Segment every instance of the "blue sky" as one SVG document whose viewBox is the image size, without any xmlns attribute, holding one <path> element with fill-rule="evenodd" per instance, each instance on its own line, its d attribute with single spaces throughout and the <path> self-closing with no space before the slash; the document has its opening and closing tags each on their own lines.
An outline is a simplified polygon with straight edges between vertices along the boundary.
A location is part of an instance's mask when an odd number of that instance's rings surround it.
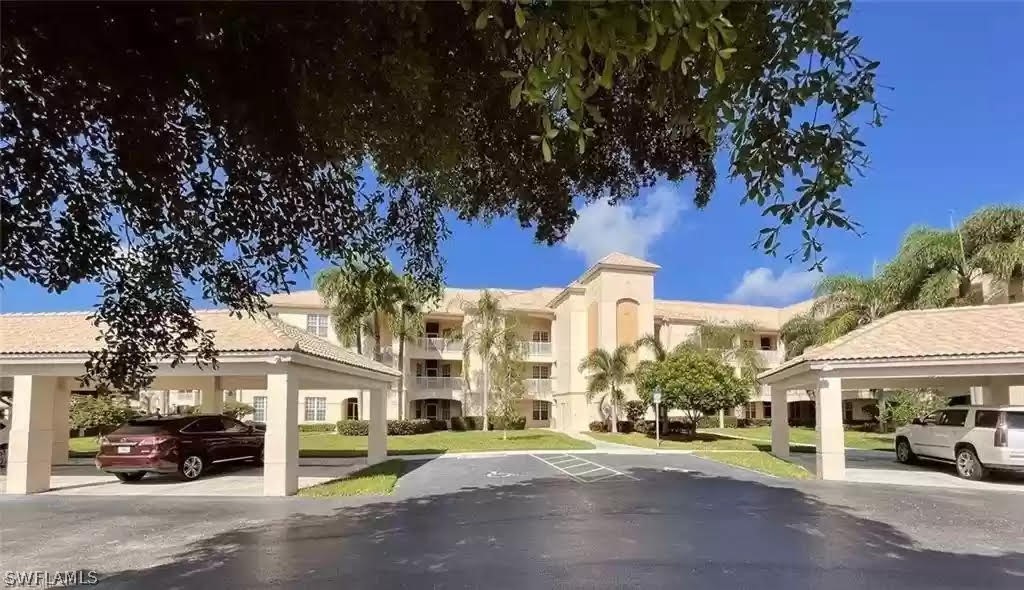
<svg viewBox="0 0 1024 590">
<path fill-rule="evenodd" d="M 850 28 L 863 37 L 863 53 L 882 62 L 879 71 L 881 100 L 891 110 L 883 128 L 869 130 L 866 138 L 873 163 L 867 175 L 842 196 L 849 211 L 862 227 L 863 236 L 834 231 L 825 235 L 828 270 L 870 273 L 874 259 L 883 262 L 894 253 L 903 234 L 912 224 L 948 225 L 951 210 L 957 219 L 986 204 L 1005 203 L 1024 204 L 1024 183 L 1019 179 L 1024 152 L 1024 68 L 1019 56 L 1020 25 L 1024 24 L 1024 2 L 864 2 L 855 4 Z M 584 271 L 589 261 L 613 249 L 627 250 L 662 265 L 656 279 L 656 295 L 661 298 L 784 304 L 806 296 L 815 278 L 782 258 L 771 258 L 749 247 L 764 222 L 756 206 L 739 206 L 740 188 L 722 180 L 709 208 L 699 212 L 690 205 L 693 185 L 665 183 L 643 193 L 638 201 L 619 209 L 600 204 L 585 208 L 567 243 L 550 247 L 533 243 L 533 233 L 506 219 L 489 226 L 458 224 L 441 250 L 446 259 L 446 282 L 453 286 L 522 288 L 565 285 Z M 5 286 L 0 304 L 5 312 L 88 309 L 97 291 L 91 286 L 80 286 L 58 296 L 19 281 Z M 309 288 L 309 277 L 296 277 L 298 288 Z"/>
</svg>

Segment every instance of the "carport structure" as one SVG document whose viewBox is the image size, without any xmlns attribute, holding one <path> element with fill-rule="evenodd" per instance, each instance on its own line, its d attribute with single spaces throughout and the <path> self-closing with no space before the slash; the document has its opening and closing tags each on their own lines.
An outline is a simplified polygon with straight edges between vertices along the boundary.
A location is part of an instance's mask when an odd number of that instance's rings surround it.
<svg viewBox="0 0 1024 590">
<path fill-rule="evenodd" d="M 818 479 L 841 480 L 846 479 L 842 395 L 843 390 L 930 388 L 942 390 L 950 395 L 971 393 L 972 403 L 995 405 L 1011 403 L 1011 387 L 1015 399 L 1024 383 L 1024 303 L 896 312 L 760 374 L 759 381 L 770 388 L 774 418 L 771 425 L 772 451 L 777 457 L 789 457 L 789 426 L 785 418 L 787 414 L 773 409 L 786 407 L 789 390 L 809 391 L 816 403 L 817 456 L 816 465 Z"/>
<path fill-rule="evenodd" d="M 385 396 L 400 373 L 395 369 L 346 350 L 272 317 L 238 318 L 225 311 L 196 311 L 202 327 L 215 332 L 215 346 L 219 352 L 217 368 L 184 363 L 172 367 L 169 361 L 159 361 L 151 389 L 200 390 L 202 412 L 220 413 L 225 389 L 265 389 L 267 400 L 263 491 L 268 496 L 292 495 L 298 488 L 299 424 L 299 389 L 360 389 L 370 391 L 368 463 L 380 462 L 387 456 Z M 8 457 L 7 494 L 24 494 L 49 490 L 52 465 L 68 462 L 70 391 L 80 389 L 78 378 L 84 373 L 89 351 L 96 349 L 98 332 L 86 313 L 0 314 L 0 389 L 14 392 Z"/>
</svg>

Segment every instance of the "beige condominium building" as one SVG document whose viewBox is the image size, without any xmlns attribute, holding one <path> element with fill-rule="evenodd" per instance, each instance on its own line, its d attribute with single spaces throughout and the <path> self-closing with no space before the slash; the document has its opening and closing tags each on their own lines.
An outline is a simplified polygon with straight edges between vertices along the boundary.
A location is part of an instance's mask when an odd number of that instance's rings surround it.
<svg viewBox="0 0 1024 590">
<path fill-rule="evenodd" d="M 596 402 L 587 401 L 586 376 L 577 369 L 581 360 L 594 348 L 614 349 L 617 345 L 635 342 L 641 335 L 654 334 L 669 349 L 691 338 L 701 323 L 746 323 L 757 328 L 736 345 L 757 349 L 766 370 L 782 363 L 786 356 L 778 331 L 789 318 L 810 308 L 810 301 L 784 307 L 757 306 L 654 299 L 654 284 L 659 265 L 617 252 L 602 259 L 566 287 L 543 287 L 527 290 L 491 288 L 505 312 L 513 317 L 524 348 L 526 396 L 520 408 L 530 427 L 550 427 L 562 430 L 581 430 L 603 415 Z M 485 289 L 447 288 L 440 303 L 425 313 L 421 336 L 407 340 L 404 367 L 398 367 L 398 344 L 390 334 L 382 334 L 383 361 L 405 372 L 405 417 L 447 419 L 457 415 L 482 415 L 481 361 L 472 353 L 465 368 L 462 335 L 470 331 L 473 318 L 471 309 Z M 331 422 L 348 418 L 367 418 L 366 392 L 351 390 L 300 390 L 300 422 Z M 270 296 L 273 312 L 279 319 L 338 344 L 326 306 L 315 290 Z M 749 403 L 731 411 L 738 418 L 771 418 L 772 412 L 768 390 L 753 392 Z M 792 391 L 786 411 L 791 422 L 813 422 L 813 400 L 805 392 Z M 863 407 L 871 402 L 869 391 L 844 392 L 844 418 L 848 421 L 867 420 Z M 227 394 L 256 407 L 256 420 L 266 420 L 266 395 L 259 390 L 238 390 Z M 400 416 L 397 389 L 388 395 L 388 419 Z M 651 353 L 641 349 L 640 359 Z M 371 350 L 369 339 L 362 349 Z"/>
</svg>

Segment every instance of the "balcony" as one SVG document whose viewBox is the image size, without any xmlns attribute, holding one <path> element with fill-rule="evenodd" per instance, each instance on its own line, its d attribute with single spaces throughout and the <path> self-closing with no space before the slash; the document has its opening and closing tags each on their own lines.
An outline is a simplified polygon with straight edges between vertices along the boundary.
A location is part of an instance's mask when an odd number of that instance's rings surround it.
<svg viewBox="0 0 1024 590">
<path fill-rule="evenodd" d="M 463 390 L 463 379 L 458 377 L 415 376 L 413 379 L 412 385 L 414 389 L 427 390 Z"/>
<path fill-rule="evenodd" d="M 526 386 L 526 390 L 528 394 L 532 394 L 536 396 L 549 396 L 553 390 L 553 379 L 536 378 L 524 379 Z"/>
<path fill-rule="evenodd" d="M 450 352 L 461 353 L 463 349 L 463 341 L 459 339 L 431 336 L 427 336 L 413 339 L 412 344 L 419 349 L 426 352 L 435 352 L 439 353 L 446 352 Z"/>
<path fill-rule="evenodd" d="M 770 368 L 780 365 L 784 360 L 784 356 L 781 350 L 759 350 L 758 352 L 764 367 L 766 368 Z"/>
<path fill-rule="evenodd" d="M 542 342 L 526 341 L 521 343 L 524 355 L 528 357 L 550 356 L 552 352 L 552 347 L 550 342 Z"/>
</svg>

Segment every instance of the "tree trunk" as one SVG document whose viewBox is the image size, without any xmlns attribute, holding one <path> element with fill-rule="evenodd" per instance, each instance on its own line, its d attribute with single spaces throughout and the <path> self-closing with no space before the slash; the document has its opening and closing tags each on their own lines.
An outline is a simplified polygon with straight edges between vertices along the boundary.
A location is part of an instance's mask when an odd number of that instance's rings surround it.
<svg viewBox="0 0 1024 590">
<path fill-rule="evenodd" d="M 400 374 L 398 384 L 399 419 L 405 419 L 407 413 L 406 402 L 406 398 L 404 389 L 405 385 L 404 363 L 405 349 L 405 315 L 403 311 L 400 317 L 398 355 L 398 367 Z"/>
<path fill-rule="evenodd" d="M 483 359 L 483 381 L 482 385 L 483 393 L 483 431 L 488 433 L 489 429 L 488 404 L 489 406 L 490 369 L 490 363 L 488 359 Z"/>
<path fill-rule="evenodd" d="M 877 406 L 878 410 L 879 430 L 880 433 L 886 433 L 886 401 L 884 392 L 880 391 L 878 393 L 878 401 Z"/>
<path fill-rule="evenodd" d="M 617 424 L 616 392 L 614 389 L 613 389 L 611 393 L 610 401 L 611 409 L 611 429 L 610 429 L 612 433 L 618 433 Z"/>
<path fill-rule="evenodd" d="M 357 354 L 361 356 L 363 355 L 362 336 L 362 326 L 360 321 L 360 326 L 357 326 L 356 341 Z"/>
<path fill-rule="evenodd" d="M 382 361 L 381 342 L 381 318 L 380 313 L 375 311 L 374 314 L 374 337 L 375 341 L 374 360 L 380 362 Z"/>
</svg>

